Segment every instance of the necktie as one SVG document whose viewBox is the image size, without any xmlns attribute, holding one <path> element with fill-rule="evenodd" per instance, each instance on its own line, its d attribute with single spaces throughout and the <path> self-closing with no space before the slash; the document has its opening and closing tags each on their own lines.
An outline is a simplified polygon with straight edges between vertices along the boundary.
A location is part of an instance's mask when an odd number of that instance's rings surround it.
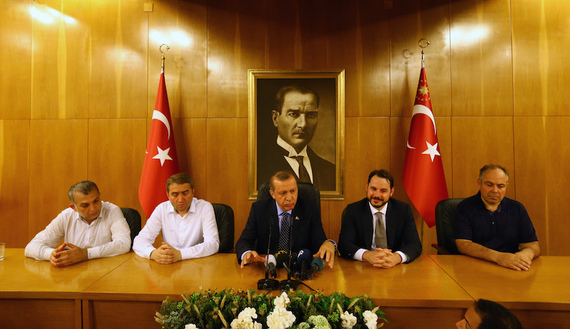
<svg viewBox="0 0 570 329">
<path fill-rule="evenodd" d="M 382 213 L 377 211 L 375 215 L 377 219 L 375 231 L 375 240 L 376 248 L 381 248 L 386 249 L 387 247 L 386 231 L 384 225 L 382 218 Z"/>
<path fill-rule="evenodd" d="M 283 250 L 289 252 L 290 219 L 290 215 L 286 212 L 283 212 L 282 215 L 281 227 L 279 241 L 279 250 Z"/>
<path fill-rule="evenodd" d="M 295 158 L 299 165 L 299 181 L 301 182 L 305 182 L 312 183 L 307 170 L 305 166 L 304 165 L 304 161 L 303 163 L 304 156 L 296 156 L 292 158 Z"/>
</svg>

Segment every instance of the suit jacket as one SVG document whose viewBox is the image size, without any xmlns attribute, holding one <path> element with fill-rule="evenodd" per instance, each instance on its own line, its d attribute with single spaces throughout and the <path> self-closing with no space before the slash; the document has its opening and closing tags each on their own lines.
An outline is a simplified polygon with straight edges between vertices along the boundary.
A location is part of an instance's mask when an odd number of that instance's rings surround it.
<svg viewBox="0 0 570 329">
<path fill-rule="evenodd" d="M 409 257 L 408 263 L 412 261 L 420 255 L 422 251 L 422 246 L 419 238 L 411 208 L 408 204 L 392 198 L 388 200 L 388 207 L 386 217 L 387 248 L 393 251 L 401 251 Z M 344 212 L 338 246 L 340 254 L 344 256 L 352 259 L 355 253 L 360 249 L 365 249 L 370 250 L 374 233 L 372 219 L 372 215 L 368 199 L 365 198 L 357 202 L 348 205 Z"/>
<path fill-rule="evenodd" d="M 299 178 L 284 157 L 282 152 L 282 148 L 275 143 L 274 142 L 270 148 L 258 151 L 257 170 L 258 188 L 265 182 L 269 181 L 272 175 L 281 170 L 288 170 L 295 174 L 296 178 L 299 179 Z M 335 191 L 335 175 L 336 173 L 334 164 L 320 157 L 308 146 L 307 153 L 310 161 L 313 174 L 313 184 L 321 191 Z"/>
<path fill-rule="evenodd" d="M 250 250 L 254 250 L 261 254 L 266 254 L 268 249 L 270 225 L 271 225 L 271 234 L 270 253 L 273 254 L 278 251 L 279 237 L 279 221 L 276 202 L 273 198 L 266 198 L 258 201 L 252 204 L 248 220 L 244 229 L 236 244 L 236 252 L 238 263 L 241 263 L 242 254 L 246 251 Z M 320 247 L 327 239 L 322 226 L 320 213 L 315 205 L 310 201 L 298 198 L 296 205 L 292 212 L 292 251 L 297 252 L 302 249 L 310 249 L 313 254 L 317 253 Z"/>
</svg>

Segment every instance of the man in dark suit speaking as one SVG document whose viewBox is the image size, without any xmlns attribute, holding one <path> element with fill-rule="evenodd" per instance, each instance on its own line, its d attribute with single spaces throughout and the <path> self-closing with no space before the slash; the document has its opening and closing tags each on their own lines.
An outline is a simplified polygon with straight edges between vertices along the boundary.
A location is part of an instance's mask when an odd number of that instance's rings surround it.
<svg viewBox="0 0 570 329">
<path fill-rule="evenodd" d="M 309 249 L 314 257 L 322 257 L 332 267 L 334 262 L 335 244 L 332 240 L 328 240 L 322 227 L 320 212 L 315 204 L 310 201 L 298 197 L 297 181 L 291 172 L 281 171 L 272 176 L 270 182 L 270 193 L 272 197 L 258 201 L 252 204 L 248 220 L 235 248 L 238 262 L 243 266 L 252 262 L 265 262 L 265 257 L 259 255 L 267 252 L 268 245 L 271 255 L 281 250 L 297 252 L 303 249 Z M 270 232 L 271 230 L 271 242 L 269 242 Z M 288 245 L 292 242 L 292 246 Z"/>
<path fill-rule="evenodd" d="M 320 190 L 335 190 L 335 165 L 317 155 L 308 145 L 314 135 L 318 122 L 320 98 L 314 90 L 298 86 L 287 86 L 280 89 L 276 95 L 276 108 L 272 112 L 272 121 L 278 132 L 277 142 L 266 149 L 258 151 L 258 185 L 262 184 L 274 173 L 281 170 L 292 171 L 299 182 L 311 182 Z"/>
<path fill-rule="evenodd" d="M 367 186 L 367 198 L 351 204 L 346 207 L 339 240 L 339 252 L 344 256 L 361 261 L 365 260 L 377 267 L 384 268 L 390 268 L 398 264 L 411 262 L 421 254 L 422 247 L 415 224 L 411 208 L 408 204 L 392 198 L 394 190 L 394 181 L 392 175 L 387 170 L 374 170 L 369 176 Z"/>
</svg>

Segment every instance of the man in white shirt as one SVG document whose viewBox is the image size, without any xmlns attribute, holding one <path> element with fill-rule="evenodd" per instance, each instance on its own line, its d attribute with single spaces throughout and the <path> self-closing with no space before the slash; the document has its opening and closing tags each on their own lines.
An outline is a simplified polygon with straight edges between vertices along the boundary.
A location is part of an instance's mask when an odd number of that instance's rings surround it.
<svg viewBox="0 0 570 329">
<path fill-rule="evenodd" d="M 160 264 L 170 264 L 182 260 L 209 256 L 217 252 L 219 248 L 219 236 L 213 208 L 211 203 L 194 197 L 194 183 L 191 177 L 185 173 L 180 173 L 171 176 L 167 181 L 166 190 L 169 200 L 158 205 L 155 209 L 144 227 L 134 241 L 133 248 L 136 254 L 142 257 L 151 259 Z M 152 244 L 162 229 L 163 244 L 158 248 L 154 248 Z"/>
<path fill-rule="evenodd" d="M 72 265 L 90 259 L 115 256 L 128 252 L 130 248 L 130 229 L 119 207 L 111 203 L 101 201 L 100 193 L 96 184 L 90 181 L 82 181 L 70 187 L 68 195 L 71 202 L 70 207 L 60 213 L 43 231 L 39 232 L 25 248 L 25 256 L 39 260 L 49 260 L 54 267 L 60 267 Z M 64 241 L 60 246 L 56 246 L 63 237 Z"/>
</svg>

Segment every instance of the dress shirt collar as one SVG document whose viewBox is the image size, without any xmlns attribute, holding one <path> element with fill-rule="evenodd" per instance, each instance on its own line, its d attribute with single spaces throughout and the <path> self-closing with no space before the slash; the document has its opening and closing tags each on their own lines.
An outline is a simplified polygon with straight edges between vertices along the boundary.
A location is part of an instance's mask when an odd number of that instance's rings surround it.
<svg viewBox="0 0 570 329">
<path fill-rule="evenodd" d="M 289 153 L 287 157 L 301 156 L 308 157 L 307 150 L 307 146 L 305 146 L 298 154 L 296 151 L 291 145 L 286 142 L 279 136 L 277 138 L 277 144 L 281 147 L 287 152 Z"/>
<path fill-rule="evenodd" d="M 372 206 L 372 205 L 369 200 L 369 202 L 368 203 L 372 214 L 374 217 L 377 212 L 378 212 L 382 213 L 384 216 L 384 218 L 386 218 L 387 210 L 389 202 L 387 202 L 383 208 L 379 210 Z"/>
<path fill-rule="evenodd" d="M 278 203 L 277 202 L 276 200 L 275 202 L 277 210 L 277 214 L 280 219 L 281 217 L 281 216 L 285 211 L 284 211 L 280 208 Z M 288 210 L 290 211 L 286 211 L 290 216 L 292 214 L 292 210 Z"/>
<path fill-rule="evenodd" d="M 184 216 L 180 216 L 183 218 L 187 216 L 188 214 L 192 213 L 196 213 L 197 209 L 196 207 L 197 199 L 196 197 L 193 197 L 189 210 Z M 174 213 L 178 215 L 171 202 L 169 202 L 168 207 L 169 214 L 170 213 Z"/>
</svg>

